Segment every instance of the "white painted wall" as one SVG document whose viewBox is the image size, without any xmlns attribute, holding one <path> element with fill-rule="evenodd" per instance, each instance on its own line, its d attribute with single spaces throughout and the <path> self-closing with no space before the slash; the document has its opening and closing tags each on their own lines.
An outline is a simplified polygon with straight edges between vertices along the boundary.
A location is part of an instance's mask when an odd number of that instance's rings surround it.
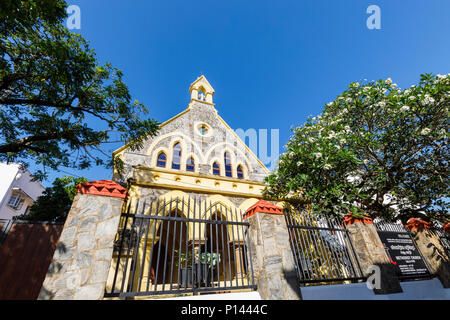
<svg viewBox="0 0 450 320">
<path fill-rule="evenodd" d="M 32 177 L 29 171 L 20 169 L 20 164 L 12 164 L 0 163 L 0 219 L 10 219 L 15 216 L 23 214 L 28 206 L 30 205 L 42 194 L 45 189 L 38 181 L 31 181 Z M 15 210 L 7 205 L 14 189 L 19 189 L 21 194 L 25 199 L 25 201 L 19 210 Z"/>
<path fill-rule="evenodd" d="M 375 295 L 372 290 L 367 288 L 366 283 L 361 283 L 342 285 L 319 286 L 311 287 L 302 287 L 301 292 L 304 300 L 450 300 L 450 289 L 444 288 L 439 280 L 435 278 L 430 280 L 403 282 L 400 283 L 404 293 L 389 294 L 385 295 Z"/>
<path fill-rule="evenodd" d="M 367 288 L 366 283 L 361 283 L 341 285 L 331 285 L 308 287 L 303 287 L 301 290 L 302 296 L 304 300 L 450 300 L 450 289 L 445 289 L 439 280 L 435 279 L 418 281 L 401 282 L 403 293 L 390 294 L 384 295 L 375 295 L 372 290 Z M 223 294 L 216 294 L 167 298 L 162 300 L 261 300 L 259 293 L 255 291 L 253 292 L 243 292 Z"/>
<path fill-rule="evenodd" d="M 216 294 L 209 294 L 193 296 L 176 297 L 170 298 L 165 298 L 161 300 L 262 300 L 261 297 L 257 291 L 252 291 L 254 292 L 238 292 L 234 293 Z"/>
</svg>

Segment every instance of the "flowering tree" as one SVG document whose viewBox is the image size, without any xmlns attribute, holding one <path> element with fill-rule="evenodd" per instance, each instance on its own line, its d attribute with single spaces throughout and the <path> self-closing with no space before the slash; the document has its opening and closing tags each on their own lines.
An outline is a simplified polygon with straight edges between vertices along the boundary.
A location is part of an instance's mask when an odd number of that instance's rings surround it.
<svg viewBox="0 0 450 320">
<path fill-rule="evenodd" d="M 447 219 L 449 188 L 449 149 L 448 145 L 449 129 L 450 75 L 436 75 L 426 74 L 421 76 L 420 83 L 402 91 L 390 79 L 361 83 L 356 82 L 349 85 L 348 90 L 326 105 L 321 115 L 308 120 L 304 125 L 293 130 L 293 134 L 286 146 L 287 152 L 281 155 L 277 169 L 266 178 L 265 196 L 269 197 L 299 199 L 311 202 L 315 210 L 328 214 L 341 215 L 350 212 L 362 212 L 371 217 L 381 217 L 389 220 L 400 217 L 404 222 L 410 217 L 421 217 L 425 219 Z"/>
</svg>

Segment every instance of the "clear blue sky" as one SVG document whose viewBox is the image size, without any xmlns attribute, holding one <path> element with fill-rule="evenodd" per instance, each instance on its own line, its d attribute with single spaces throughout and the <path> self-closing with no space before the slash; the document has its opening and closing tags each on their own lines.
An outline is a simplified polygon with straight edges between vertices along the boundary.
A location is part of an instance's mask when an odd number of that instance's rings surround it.
<svg viewBox="0 0 450 320">
<path fill-rule="evenodd" d="M 290 135 L 290 128 L 304 123 L 308 116 L 320 114 L 323 106 L 343 91 L 350 82 L 365 79 L 372 80 L 391 77 L 402 89 L 418 82 L 421 73 L 450 73 L 450 1 L 446 0 L 372 0 L 256 1 L 160 1 L 138 0 L 127 1 L 107 0 L 68 0 L 68 4 L 78 5 L 81 9 L 81 30 L 77 31 L 90 41 L 100 61 L 109 62 L 124 72 L 126 82 L 135 98 L 150 108 L 150 117 L 162 122 L 184 110 L 189 102 L 188 86 L 203 72 L 216 91 L 214 98 L 219 113 L 232 128 L 280 129 L 280 154 Z M 381 30 L 370 30 L 366 27 L 367 7 L 373 4 L 381 8 Z M 93 168 L 84 171 L 64 170 L 93 179 L 111 179 L 111 169 Z M 50 181 L 63 172 L 50 175 Z"/>
</svg>

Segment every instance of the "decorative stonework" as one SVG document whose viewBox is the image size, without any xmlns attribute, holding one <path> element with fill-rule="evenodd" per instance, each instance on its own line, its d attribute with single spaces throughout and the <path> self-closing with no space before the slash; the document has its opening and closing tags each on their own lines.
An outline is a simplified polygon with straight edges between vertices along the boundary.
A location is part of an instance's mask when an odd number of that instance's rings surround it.
<svg viewBox="0 0 450 320">
<path fill-rule="evenodd" d="M 113 197 L 124 199 L 127 197 L 127 190 L 123 187 L 115 182 L 110 180 L 99 180 L 97 181 L 88 182 L 77 185 L 77 191 L 78 193 L 104 196 Z"/>
<path fill-rule="evenodd" d="M 105 287 L 113 252 L 113 244 L 117 231 L 123 203 L 124 194 L 118 186 L 104 181 L 83 184 L 79 189 L 67 218 L 58 244 L 39 295 L 39 300 L 88 300 L 103 299 Z"/>
</svg>

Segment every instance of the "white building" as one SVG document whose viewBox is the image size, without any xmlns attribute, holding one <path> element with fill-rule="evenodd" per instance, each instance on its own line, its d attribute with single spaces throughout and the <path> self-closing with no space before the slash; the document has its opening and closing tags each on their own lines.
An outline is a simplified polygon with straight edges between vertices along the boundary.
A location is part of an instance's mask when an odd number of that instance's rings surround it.
<svg viewBox="0 0 450 320">
<path fill-rule="evenodd" d="M 42 194 L 45 189 L 39 181 L 32 181 L 32 174 L 26 169 L 22 169 L 20 164 L 12 163 L 8 164 L 4 163 L 0 163 L 0 219 L 5 219 L 9 220 L 15 216 L 21 215 L 27 212 L 34 201 Z"/>
</svg>

